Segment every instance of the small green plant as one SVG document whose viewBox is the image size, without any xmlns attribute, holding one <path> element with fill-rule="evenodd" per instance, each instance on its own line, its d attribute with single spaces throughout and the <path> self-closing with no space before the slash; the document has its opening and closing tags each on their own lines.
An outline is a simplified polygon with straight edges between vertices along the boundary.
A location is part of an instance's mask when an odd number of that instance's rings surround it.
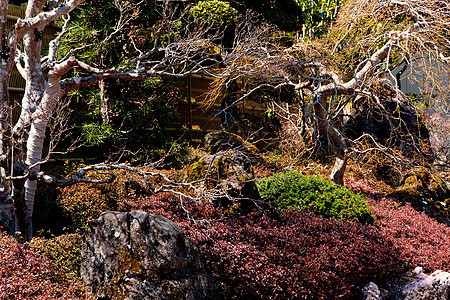
<svg viewBox="0 0 450 300">
<path fill-rule="evenodd" d="M 198 2 L 195 6 L 190 9 L 190 13 L 196 18 L 201 21 L 208 22 L 212 22 L 216 24 L 228 23 L 232 22 L 236 18 L 237 12 L 228 2 L 224 1 L 216 0 L 210 1 L 202 1 Z"/>
<path fill-rule="evenodd" d="M 102 124 L 100 125 L 93 123 L 89 123 L 91 124 L 86 124 L 82 126 L 83 135 L 86 141 L 91 144 L 98 145 L 103 143 L 107 140 L 110 139 L 114 139 L 116 135 L 116 133 L 113 128 L 109 125 Z"/>
<path fill-rule="evenodd" d="M 259 180 L 257 183 L 259 191 L 262 197 L 274 203 L 278 212 L 287 209 L 296 209 L 301 211 L 307 209 L 314 211 L 317 214 L 329 218 L 353 220 L 357 220 L 363 223 L 372 223 L 374 218 L 365 199 L 360 194 L 356 194 L 349 190 L 341 186 L 336 185 L 330 180 L 314 176 L 306 176 L 296 172 L 286 172 Z"/>
</svg>

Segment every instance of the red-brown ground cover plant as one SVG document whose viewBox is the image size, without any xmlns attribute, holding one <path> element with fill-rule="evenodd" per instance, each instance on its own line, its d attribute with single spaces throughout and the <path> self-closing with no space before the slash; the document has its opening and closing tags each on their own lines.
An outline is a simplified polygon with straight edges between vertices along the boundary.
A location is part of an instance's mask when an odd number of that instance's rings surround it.
<svg viewBox="0 0 450 300">
<path fill-rule="evenodd" d="M 113 185 L 100 187 L 85 185 L 61 191 L 59 206 L 74 220 L 77 225 L 97 217 L 100 211 L 106 209 L 131 210 L 138 209 L 169 218 L 178 224 L 198 247 L 211 273 L 225 286 L 231 299 L 359 299 L 360 288 L 369 281 L 380 283 L 400 275 L 408 269 L 421 266 L 428 271 L 438 269 L 449 270 L 450 232 L 448 228 L 411 208 L 383 198 L 385 192 L 365 179 L 346 177 L 347 187 L 367 196 L 376 218 L 374 225 L 363 225 L 356 222 L 330 220 L 319 217 L 307 212 L 284 211 L 280 219 L 268 212 L 256 211 L 246 215 L 227 213 L 211 205 L 165 193 L 150 195 L 135 178 L 124 177 Z M 86 198 L 91 203 L 100 203 L 102 207 L 84 210 Z M 263 168 L 260 173 L 272 173 L 271 168 Z"/>
<path fill-rule="evenodd" d="M 427 272 L 432 272 L 436 270 L 450 271 L 450 227 L 431 218 L 423 212 L 418 212 L 408 203 L 402 205 L 393 200 L 382 198 L 374 203 L 372 211 L 378 218 L 378 224 L 383 234 L 390 236 L 396 247 L 402 254 L 403 259 L 413 268 L 420 266 Z"/>
<path fill-rule="evenodd" d="M 395 200 L 386 198 L 386 193 L 380 192 L 379 182 L 371 182 L 365 179 L 359 179 L 349 176 L 346 179 L 346 186 L 356 192 L 361 192 L 368 198 L 368 202 L 372 208 L 372 212 L 377 218 L 376 226 L 386 235 L 390 237 L 401 256 L 409 268 L 421 267 L 427 272 L 432 272 L 439 269 L 450 272 L 450 227 L 443 224 L 428 216 L 423 212 L 418 211 L 413 208 L 409 202 L 401 203 Z"/>
<path fill-rule="evenodd" d="M 202 205 L 188 200 L 180 203 L 180 198 L 169 194 L 158 194 L 137 203 L 138 208 L 167 217 L 182 227 L 187 235 L 198 247 L 203 256 L 208 267 L 214 276 L 226 287 L 231 298 L 236 299 L 354 299 L 360 296 L 361 287 L 369 281 L 382 282 L 402 272 L 404 265 L 389 237 L 374 226 L 360 224 L 356 222 L 329 220 L 306 213 L 287 211 L 283 214 L 283 220 L 274 219 L 268 213 L 256 211 L 246 215 L 226 215 L 207 204 Z"/>
<path fill-rule="evenodd" d="M 79 280 L 67 277 L 65 273 L 56 267 L 53 262 L 25 245 L 18 243 L 13 237 L 7 236 L 4 232 L 0 232 L 0 299 L 16 299 L 14 300 L 27 299 L 92 299 Z"/>
</svg>

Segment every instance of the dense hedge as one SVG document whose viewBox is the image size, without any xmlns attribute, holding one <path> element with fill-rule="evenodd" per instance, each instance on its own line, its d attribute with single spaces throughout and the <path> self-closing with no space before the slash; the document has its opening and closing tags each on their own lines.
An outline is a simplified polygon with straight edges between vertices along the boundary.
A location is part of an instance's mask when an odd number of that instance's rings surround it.
<svg viewBox="0 0 450 300">
<path fill-rule="evenodd" d="M 366 200 L 362 196 L 351 191 L 341 186 L 335 184 L 330 180 L 314 176 L 306 176 L 296 172 L 284 172 L 259 180 L 257 183 L 259 191 L 262 197 L 274 203 L 278 212 L 287 209 L 310 210 L 318 214 L 327 218 L 358 220 L 362 223 L 372 223 L 374 219 L 367 204 Z"/>
</svg>

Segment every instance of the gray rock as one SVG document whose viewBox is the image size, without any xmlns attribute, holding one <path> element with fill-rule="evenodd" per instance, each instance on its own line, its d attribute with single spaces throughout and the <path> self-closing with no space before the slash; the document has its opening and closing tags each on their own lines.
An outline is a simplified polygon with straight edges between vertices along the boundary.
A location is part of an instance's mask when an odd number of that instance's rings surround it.
<svg viewBox="0 0 450 300">
<path fill-rule="evenodd" d="M 422 268 L 419 267 L 414 270 L 415 274 L 412 281 L 405 285 L 402 292 L 405 300 L 416 300 L 420 299 L 435 300 L 450 300 L 450 273 L 439 270 L 434 272 L 430 275 L 427 275 L 422 272 Z"/>
<path fill-rule="evenodd" d="M 425 115 L 425 123 L 430 133 L 430 137 L 431 149 L 435 156 L 435 159 L 433 164 L 436 169 L 445 171 L 446 170 L 450 170 L 450 135 L 448 134 L 450 131 L 450 120 L 446 119 L 440 114 L 432 111 L 428 111 Z"/>
<path fill-rule="evenodd" d="M 214 199 L 214 203 L 218 206 L 227 208 L 231 206 L 245 210 L 253 209 L 256 205 L 264 205 L 259 194 L 254 178 L 253 166 L 251 161 L 245 153 L 237 150 L 229 150 L 216 153 L 212 155 L 206 155 L 188 168 L 188 176 L 191 181 L 204 180 L 199 186 L 199 190 L 208 194 L 209 198 Z"/>
<path fill-rule="evenodd" d="M 98 297 L 104 299 L 220 299 L 224 297 L 221 290 L 210 275 L 208 275 L 195 247 L 176 224 L 163 217 L 140 211 L 133 211 L 129 213 L 107 212 L 102 214 L 88 233 L 82 251 L 81 275 L 86 286 Z"/>
<path fill-rule="evenodd" d="M 381 297 L 381 293 L 378 287 L 375 283 L 371 282 L 369 282 L 363 289 L 363 300 L 378 300 L 382 299 Z"/>
<path fill-rule="evenodd" d="M 387 291 L 382 290 L 380 294 L 377 293 L 378 287 L 372 283 L 370 283 L 363 288 L 364 300 L 381 300 L 385 299 L 394 300 L 450 300 L 450 273 L 438 270 L 427 276 L 423 271 L 421 267 L 417 267 L 411 272 L 387 282 Z"/>
</svg>

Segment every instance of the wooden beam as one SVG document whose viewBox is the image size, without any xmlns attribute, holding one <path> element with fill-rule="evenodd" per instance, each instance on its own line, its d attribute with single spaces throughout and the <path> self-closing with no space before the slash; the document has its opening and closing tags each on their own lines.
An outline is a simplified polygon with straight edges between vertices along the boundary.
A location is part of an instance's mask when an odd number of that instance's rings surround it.
<svg viewBox="0 0 450 300">
<path fill-rule="evenodd" d="M 12 87 L 8 87 L 8 91 L 15 92 L 24 92 L 25 90 L 24 88 Z"/>
</svg>

